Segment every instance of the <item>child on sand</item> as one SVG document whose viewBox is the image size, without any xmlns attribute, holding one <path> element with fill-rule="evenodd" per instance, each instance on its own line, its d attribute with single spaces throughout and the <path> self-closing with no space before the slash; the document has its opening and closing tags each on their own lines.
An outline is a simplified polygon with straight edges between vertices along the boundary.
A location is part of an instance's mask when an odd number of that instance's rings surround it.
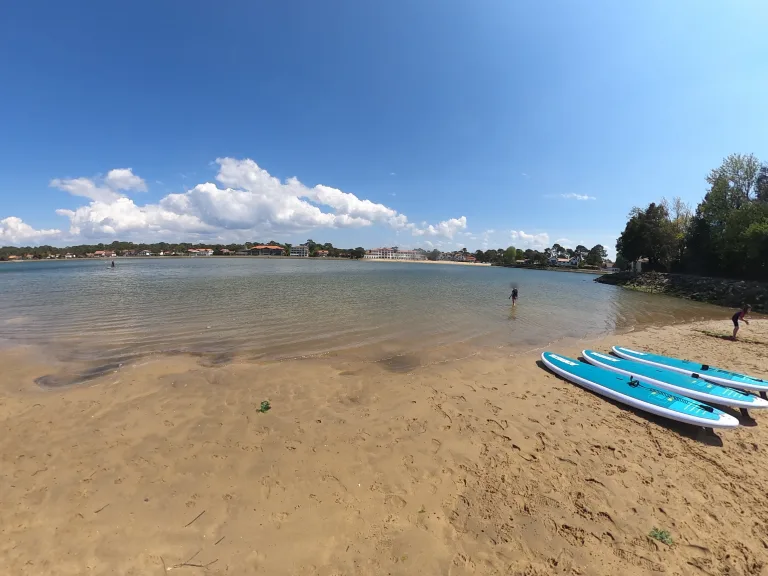
<svg viewBox="0 0 768 576">
<path fill-rule="evenodd" d="M 736 340 L 737 334 L 739 330 L 739 320 L 743 320 L 748 326 L 749 322 L 745 317 L 751 310 L 751 305 L 745 304 L 742 309 L 738 311 L 732 316 L 732 320 L 734 325 L 733 334 L 733 339 Z"/>
</svg>

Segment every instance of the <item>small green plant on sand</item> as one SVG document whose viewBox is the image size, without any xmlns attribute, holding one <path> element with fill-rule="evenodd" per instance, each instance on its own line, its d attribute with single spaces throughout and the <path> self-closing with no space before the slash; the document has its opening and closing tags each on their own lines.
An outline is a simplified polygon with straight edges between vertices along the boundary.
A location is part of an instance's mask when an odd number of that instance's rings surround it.
<svg viewBox="0 0 768 576">
<path fill-rule="evenodd" d="M 673 544 L 673 540 L 669 531 L 665 530 L 661 530 L 655 527 L 649 533 L 650 537 L 670 546 Z"/>
<path fill-rule="evenodd" d="M 271 409 L 271 406 L 269 402 L 265 400 L 261 402 L 260 407 L 258 410 L 261 413 L 265 413 Z"/>
</svg>

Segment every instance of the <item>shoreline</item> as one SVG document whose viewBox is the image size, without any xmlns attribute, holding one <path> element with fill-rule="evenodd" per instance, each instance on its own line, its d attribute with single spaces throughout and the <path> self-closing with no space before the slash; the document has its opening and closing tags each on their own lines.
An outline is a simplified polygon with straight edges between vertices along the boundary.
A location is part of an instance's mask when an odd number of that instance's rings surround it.
<svg viewBox="0 0 768 576">
<path fill-rule="evenodd" d="M 595 282 L 611 285 L 634 291 L 663 294 L 680 298 L 736 309 L 747 303 L 751 304 L 754 312 L 768 312 L 768 283 L 763 282 L 666 273 L 648 272 L 637 274 L 624 272 L 606 275 L 595 279 Z"/>
<path fill-rule="evenodd" d="M 4 536 L 0 566 L 5 574 L 153 573 L 182 563 L 191 556 L 212 573 L 320 574 L 339 573 L 389 574 L 552 574 L 554 563 L 568 573 L 639 576 L 655 570 L 686 574 L 694 564 L 714 573 L 748 573 L 764 559 L 762 524 L 768 515 L 768 504 L 761 495 L 768 464 L 755 453 L 768 444 L 768 414 L 753 413 L 759 425 L 718 433 L 719 441 L 704 439 L 693 428 L 624 408 L 560 379 L 538 366 L 539 351 L 493 353 L 432 363 L 406 354 L 374 362 L 358 362 L 332 355 L 270 363 L 235 358 L 212 364 L 193 356 L 148 358 L 116 368 L 77 387 L 42 389 L 33 381 L 55 369 L 55 362 L 41 352 L 18 348 L 1 349 L 0 401 L 0 520 Z M 753 322 L 735 344 L 716 337 L 730 331 L 726 320 L 664 326 L 584 341 L 558 342 L 549 349 L 575 358 L 584 346 L 606 351 L 612 343 L 642 348 L 763 376 L 768 322 Z M 669 530 L 676 544 L 671 547 L 646 537 L 653 527 Z M 257 410 L 265 399 L 272 408 L 263 414 Z"/>
<path fill-rule="evenodd" d="M 407 260 L 385 259 L 371 259 L 363 258 L 359 260 L 362 262 L 391 263 L 400 263 L 419 264 L 456 265 L 482 267 L 490 267 L 491 263 L 483 263 L 461 262 L 443 260 L 445 261 L 417 260 Z"/>
<path fill-rule="evenodd" d="M 611 274 L 611 272 L 601 270 L 581 269 L 569 267 L 555 267 L 523 266 L 512 265 L 503 267 L 507 268 L 511 268 L 527 270 L 552 271 L 555 272 L 566 272 L 597 275 L 602 275 Z"/>
</svg>

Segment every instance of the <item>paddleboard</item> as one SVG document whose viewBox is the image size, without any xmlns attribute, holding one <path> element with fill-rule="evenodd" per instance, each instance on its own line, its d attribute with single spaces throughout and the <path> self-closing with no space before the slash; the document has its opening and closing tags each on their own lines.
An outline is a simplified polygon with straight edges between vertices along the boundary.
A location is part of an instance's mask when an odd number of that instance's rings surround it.
<svg viewBox="0 0 768 576">
<path fill-rule="evenodd" d="M 748 409 L 768 408 L 768 401 L 748 393 L 744 391 L 710 382 L 703 379 L 624 359 L 590 350 L 584 350 L 581 355 L 592 365 L 634 378 L 647 384 L 675 392 L 697 400 Z"/>
<path fill-rule="evenodd" d="M 618 374 L 551 352 L 544 352 L 541 359 L 547 367 L 559 376 L 601 395 L 644 411 L 678 421 L 708 428 L 730 428 L 738 426 L 739 422 L 735 417 L 693 399 L 643 383 L 633 378 Z"/>
<path fill-rule="evenodd" d="M 662 368 L 691 376 L 700 377 L 711 382 L 741 389 L 762 392 L 768 392 L 768 381 L 746 375 L 728 371 L 715 367 L 686 360 L 658 355 L 617 346 L 612 346 L 614 353 L 623 358 Z"/>
</svg>

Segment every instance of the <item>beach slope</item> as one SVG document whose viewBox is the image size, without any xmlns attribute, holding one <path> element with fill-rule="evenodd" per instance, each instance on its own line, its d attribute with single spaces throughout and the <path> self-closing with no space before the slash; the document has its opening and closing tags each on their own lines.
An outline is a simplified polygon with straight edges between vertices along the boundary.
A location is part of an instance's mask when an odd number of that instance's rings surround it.
<svg viewBox="0 0 768 576">
<path fill-rule="evenodd" d="M 190 357 L 157 358 L 118 369 L 75 388 L 43 389 L 33 381 L 57 368 L 35 351 L 17 348 L 0 352 L 0 563 L 0 574 L 240 574 L 299 575 L 366 574 L 638 575 L 651 573 L 765 575 L 768 564 L 768 506 L 765 495 L 768 414 L 755 413 L 758 425 L 719 433 L 719 438 L 707 438 L 690 427 L 628 410 L 557 378 L 539 365 L 539 351 L 512 356 L 497 354 L 430 365 L 418 357 L 397 357 L 369 363 L 351 363 L 337 356 L 274 363 L 212 362 Z M 754 321 L 736 344 L 717 337 L 729 331 L 729 322 L 670 326 L 591 342 L 562 343 L 553 350 L 576 357 L 584 346 L 607 351 L 612 343 L 643 348 L 760 375 L 768 373 L 768 322 Z M 648 537 L 653 528 L 670 532 L 672 545 Z M 262 400 L 270 401 L 271 410 L 259 412 Z"/>
</svg>

